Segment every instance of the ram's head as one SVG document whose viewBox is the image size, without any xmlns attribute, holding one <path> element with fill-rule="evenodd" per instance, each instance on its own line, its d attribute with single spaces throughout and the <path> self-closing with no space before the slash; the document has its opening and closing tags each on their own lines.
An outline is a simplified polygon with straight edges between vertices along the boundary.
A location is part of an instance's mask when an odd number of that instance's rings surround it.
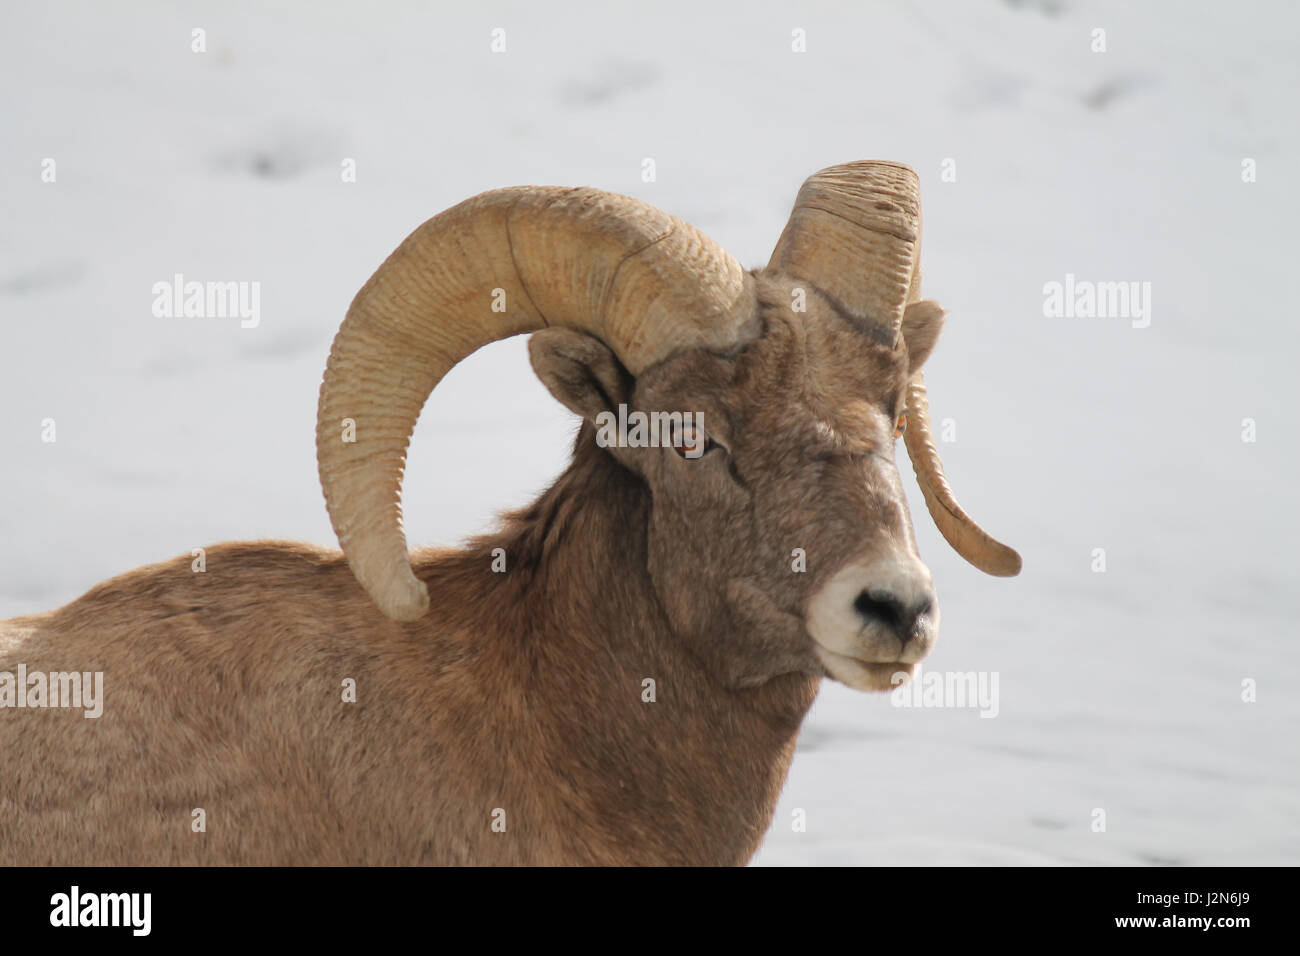
<svg viewBox="0 0 1300 956">
<path fill-rule="evenodd" d="M 596 446 L 642 480 L 649 492 L 647 574 L 672 627 L 728 685 L 745 687 L 787 672 L 824 673 L 861 689 L 888 689 L 896 671 L 909 671 L 935 643 L 939 611 L 928 571 L 919 559 L 894 454 L 895 438 L 903 436 L 931 516 L 951 545 L 976 566 L 996 576 L 1018 573 L 1019 555 L 986 535 L 955 503 L 932 440 L 921 367 L 941 332 L 943 311 L 919 296 L 919 198 L 916 174 L 904 165 L 865 162 L 832 167 L 807 180 L 767 269 L 750 273 L 696 229 L 637 200 L 589 189 L 517 188 L 484 193 L 433 218 L 407 238 L 358 294 L 334 344 L 321 392 L 317 450 L 327 506 L 351 568 L 383 613 L 400 620 L 418 619 L 429 607 L 428 589 L 412 572 L 401 523 L 400 488 L 406 447 L 423 402 L 451 367 L 483 344 L 531 331 L 530 354 L 538 375 L 559 400 L 586 419 L 578 446 Z M 339 421 L 357 421 L 357 441 L 340 442 Z"/>
</svg>

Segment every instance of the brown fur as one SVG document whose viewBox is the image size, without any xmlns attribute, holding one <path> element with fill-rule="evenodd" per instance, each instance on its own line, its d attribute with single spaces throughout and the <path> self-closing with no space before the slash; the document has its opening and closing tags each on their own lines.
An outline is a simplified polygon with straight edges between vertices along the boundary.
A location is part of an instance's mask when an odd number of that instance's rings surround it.
<svg viewBox="0 0 1300 956">
<path fill-rule="evenodd" d="M 814 296 L 806 314 L 791 314 L 788 280 L 760 274 L 765 334 L 732 356 L 685 352 L 632 380 L 601 344 L 577 333 L 546 330 L 531 341 L 535 368 L 557 396 L 585 416 L 620 399 L 639 409 L 703 410 L 706 429 L 726 447 L 692 462 L 665 448 L 598 448 L 590 419 L 580 430 L 569 470 L 538 501 L 462 551 L 416 551 L 412 564 L 433 598 L 430 615 L 408 625 L 383 618 L 335 551 L 284 542 L 234 543 L 209 549 L 206 573 L 192 573 L 189 557 L 142 568 L 105 582 L 59 610 L 0 624 L 0 669 L 104 671 L 104 716 L 87 720 L 79 710 L 0 710 L 0 864 L 740 864 L 756 851 L 771 820 L 800 728 L 823 674 L 799 617 L 807 597 L 843 564 L 886 538 L 915 547 L 893 459 L 891 434 L 909 364 L 906 349 L 889 350 L 850 327 Z M 808 573 L 791 573 L 793 548 L 807 550 Z M 357 703 L 341 701 L 343 679 L 356 679 Z M 194 807 L 207 813 L 206 833 L 190 830 Z M 506 551 L 507 572 L 491 571 L 493 548 Z M 657 701 L 641 700 L 645 677 L 656 681 Z M 505 833 L 491 829 L 496 808 L 505 810 Z"/>
</svg>

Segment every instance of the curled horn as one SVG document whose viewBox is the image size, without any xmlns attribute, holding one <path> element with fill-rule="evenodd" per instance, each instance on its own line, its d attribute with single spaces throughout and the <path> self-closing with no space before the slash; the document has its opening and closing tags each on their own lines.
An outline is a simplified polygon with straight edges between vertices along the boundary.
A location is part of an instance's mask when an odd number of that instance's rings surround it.
<svg viewBox="0 0 1300 956">
<path fill-rule="evenodd" d="M 412 572 L 401 516 L 401 487 L 407 446 L 424 401 L 452 367 L 484 344 L 554 325 L 597 335 L 635 375 L 683 347 L 724 348 L 736 342 L 755 308 L 752 279 L 728 253 L 693 227 L 635 199 L 586 188 L 517 187 L 488 192 L 453 207 L 422 224 L 384 262 L 356 296 L 333 343 L 320 393 L 317 426 L 318 468 L 330 518 L 353 573 L 383 613 L 397 620 L 415 620 L 430 606 L 427 588 Z M 343 441 L 343 419 L 353 420 L 355 441 Z"/>
</svg>

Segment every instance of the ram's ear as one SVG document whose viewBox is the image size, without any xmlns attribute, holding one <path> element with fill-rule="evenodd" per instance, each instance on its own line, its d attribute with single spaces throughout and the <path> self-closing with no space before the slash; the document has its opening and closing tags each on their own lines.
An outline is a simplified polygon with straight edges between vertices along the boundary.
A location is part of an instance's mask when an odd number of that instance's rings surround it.
<svg viewBox="0 0 1300 956">
<path fill-rule="evenodd" d="M 938 303 L 930 300 L 914 302 L 906 307 L 902 323 L 902 336 L 906 344 L 909 358 L 909 377 L 916 374 L 930 355 L 936 344 L 945 320 L 945 312 Z"/>
<path fill-rule="evenodd" d="M 594 425 L 597 416 L 603 412 L 618 414 L 618 406 L 629 402 L 635 381 L 607 345 L 593 336 L 563 328 L 549 328 L 534 333 L 528 342 L 530 361 L 538 377 L 558 401 Z"/>
</svg>

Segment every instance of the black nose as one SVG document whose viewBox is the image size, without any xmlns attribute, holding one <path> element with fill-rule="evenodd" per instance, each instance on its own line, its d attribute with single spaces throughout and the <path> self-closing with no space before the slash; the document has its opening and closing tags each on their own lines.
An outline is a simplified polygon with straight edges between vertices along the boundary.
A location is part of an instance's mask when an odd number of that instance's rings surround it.
<svg viewBox="0 0 1300 956">
<path fill-rule="evenodd" d="M 932 599 L 926 598 L 909 606 L 891 592 L 874 588 L 860 592 L 854 603 L 854 608 L 862 619 L 869 623 L 882 623 L 895 633 L 904 645 L 923 630 L 921 618 L 932 610 Z"/>
</svg>

